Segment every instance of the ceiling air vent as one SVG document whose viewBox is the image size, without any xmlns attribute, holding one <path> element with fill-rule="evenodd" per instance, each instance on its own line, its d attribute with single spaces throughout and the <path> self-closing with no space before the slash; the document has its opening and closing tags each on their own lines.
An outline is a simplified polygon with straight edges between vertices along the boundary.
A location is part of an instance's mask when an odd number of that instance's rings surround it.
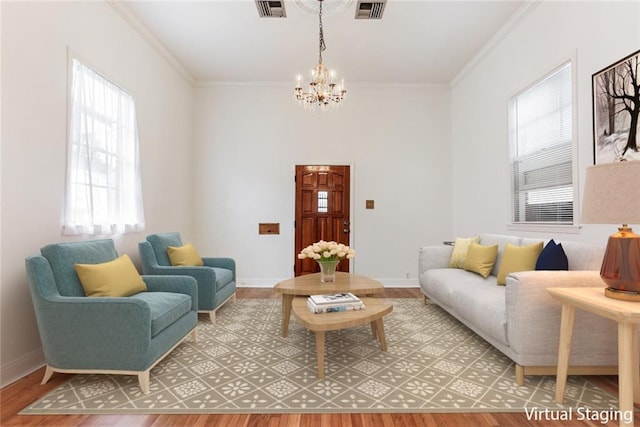
<svg viewBox="0 0 640 427">
<path fill-rule="evenodd" d="M 272 17 L 279 18 L 286 17 L 286 13 L 283 0 L 274 0 L 270 1 L 262 0 L 255 0 L 258 11 L 260 17 Z"/>
<path fill-rule="evenodd" d="M 385 6 L 386 0 L 381 0 L 374 2 L 362 0 L 358 0 L 356 11 L 355 19 L 381 19 Z"/>
</svg>

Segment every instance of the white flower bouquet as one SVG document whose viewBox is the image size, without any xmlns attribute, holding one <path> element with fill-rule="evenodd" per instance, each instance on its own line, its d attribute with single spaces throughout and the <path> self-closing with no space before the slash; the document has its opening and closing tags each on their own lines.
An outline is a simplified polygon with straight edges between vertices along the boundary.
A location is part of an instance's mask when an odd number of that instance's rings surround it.
<svg viewBox="0 0 640 427">
<path fill-rule="evenodd" d="M 306 247 L 298 255 L 298 259 L 312 259 L 319 262 L 330 261 L 338 261 L 345 258 L 350 259 L 355 257 L 355 251 L 348 246 L 331 241 L 327 242 L 322 240 Z"/>
</svg>

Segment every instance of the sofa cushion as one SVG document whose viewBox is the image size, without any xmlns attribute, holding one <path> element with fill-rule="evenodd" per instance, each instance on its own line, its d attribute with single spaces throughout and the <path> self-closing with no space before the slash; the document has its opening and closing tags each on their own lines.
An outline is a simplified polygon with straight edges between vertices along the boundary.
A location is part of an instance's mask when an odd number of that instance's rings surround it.
<svg viewBox="0 0 640 427">
<path fill-rule="evenodd" d="M 463 268 L 468 252 L 470 245 L 474 242 L 479 243 L 479 235 L 474 237 L 466 238 L 456 238 L 454 246 L 449 264 L 449 267 L 454 268 Z"/>
<path fill-rule="evenodd" d="M 469 292 L 475 285 L 491 278 L 486 279 L 477 274 L 461 269 L 443 268 L 433 269 L 428 270 L 422 274 L 420 282 L 423 289 L 424 293 L 435 300 L 440 304 L 450 307 L 452 306 L 452 295 L 456 294 L 459 290 L 465 292 Z M 495 285 L 495 279 L 491 282 Z"/>
<path fill-rule="evenodd" d="M 135 267 L 129 256 L 125 254 L 111 261 L 95 264 L 75 264 L 75 268 L 85 293 L 89 297 L 126 297 L 136 293 L 146 291 L 147 287 Z"/>
<path fill-rule="evenodd" d="M 167 253 L 172 266 L 202 266 L 203 262 L 202 258 L 196 249 L 191 243 L 184 244 L 186 245 L 175 247 L 177 246 L 167 246 Z"/>
<path fill-rule="evenodd" d="M 579 271 L 592 270 L 600 270 L 603 260 L 605 248 L 604 241 L 602 245 L 598 245 L 575 242 L 567 241 L 562 242 L 564 252 L 565 252 L 568 259 L 568 264 L 569 270 Z"/>
<path fill-rule="evenodd" d="M 488 276 L 485 280 L 476 275 L 476 281 L 469 285 L 474 287 L 472 292 L 462 287 L 457 287 L 452 292 L 450 296 L 452 303 L 452 309 L 456 312 L 458 316 L 466 320 L 476 328 L 493 338 L 508 346 L 505 295 L 505 287 L 500 286 L 496 286 L 496 276 Z"/>
<path fill-rule="evenodd" d="M 154 337 L 171 325 L 191 310 L 192 304 L 192 297 L 188 294 L 164 292 L 142 292 L 129 297 L 145 301 L 149 305 L 151 316 L 151 336 Z"/>
<path fill-rule="evenodd" d="M 561 243 L 557 244 L 552 238 L 546 245 L 538 257 L 535 267 L 535 270 L 568 270 L 568 260 Z"/>
<path fill-rule="evenodd" d="M 531 245 L 521 246 L 517 246 L 507 243 L 503 254 L 497 277 L 497 285 L 506 285 L 506 277 L 510 272 L 527 271 L 534 270 L 535 268 L 537 259 L 543 248 L 543 242 L 539 242 Z"/>
<path fill-rule="evenodd" d="M 464 269 L 479 274 L 485 278 L 489 276 L 495 263 L 498 249 L 498 245 L 487 246 L 472 242 L 467 255 L 464 265 Z"/>
</svg>

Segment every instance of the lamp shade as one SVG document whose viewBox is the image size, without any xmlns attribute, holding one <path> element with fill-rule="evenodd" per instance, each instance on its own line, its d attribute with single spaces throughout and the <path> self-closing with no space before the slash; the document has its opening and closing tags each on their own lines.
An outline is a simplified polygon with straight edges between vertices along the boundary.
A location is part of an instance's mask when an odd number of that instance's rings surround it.
<svg viewBox="0 0 640 427">
<path fill-rule="evenodd" d="M 624 161 L 626 162 L 609 163 L 592 166 L 587 169 L 583 201 L 582 222 L 586 223 L 607 224 L 622 224 L 618 231 L 609 237 L 600 272 L 600 276 L 608 286 L 605 290 L 605 295 L 612 298 L 640 302 L 640 236 L 634 233 L 628 225 L 640 223 L 640 161 Z"/>
<path fill-rule="evenodd" d="M 586 173 L 581 219 L 582 223 L 599 224 L 640 224 L 640 161 L 622 161 L 624 162 L 606 163 L 588 167 Z"/>
</svg>

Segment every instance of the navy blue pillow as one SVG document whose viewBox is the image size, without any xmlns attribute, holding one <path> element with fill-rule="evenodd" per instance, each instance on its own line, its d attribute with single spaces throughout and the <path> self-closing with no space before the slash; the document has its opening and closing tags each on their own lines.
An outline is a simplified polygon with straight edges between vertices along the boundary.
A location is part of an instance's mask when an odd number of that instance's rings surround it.
<svg viewBox="0 0 640 427">
<path fill-rule="evenodd" d="M 543 249 L 537 260 L 535 270 L 568 270 L 568 260 L 561 243 L 557 245 L 552 238 Z"/>
</svg>

